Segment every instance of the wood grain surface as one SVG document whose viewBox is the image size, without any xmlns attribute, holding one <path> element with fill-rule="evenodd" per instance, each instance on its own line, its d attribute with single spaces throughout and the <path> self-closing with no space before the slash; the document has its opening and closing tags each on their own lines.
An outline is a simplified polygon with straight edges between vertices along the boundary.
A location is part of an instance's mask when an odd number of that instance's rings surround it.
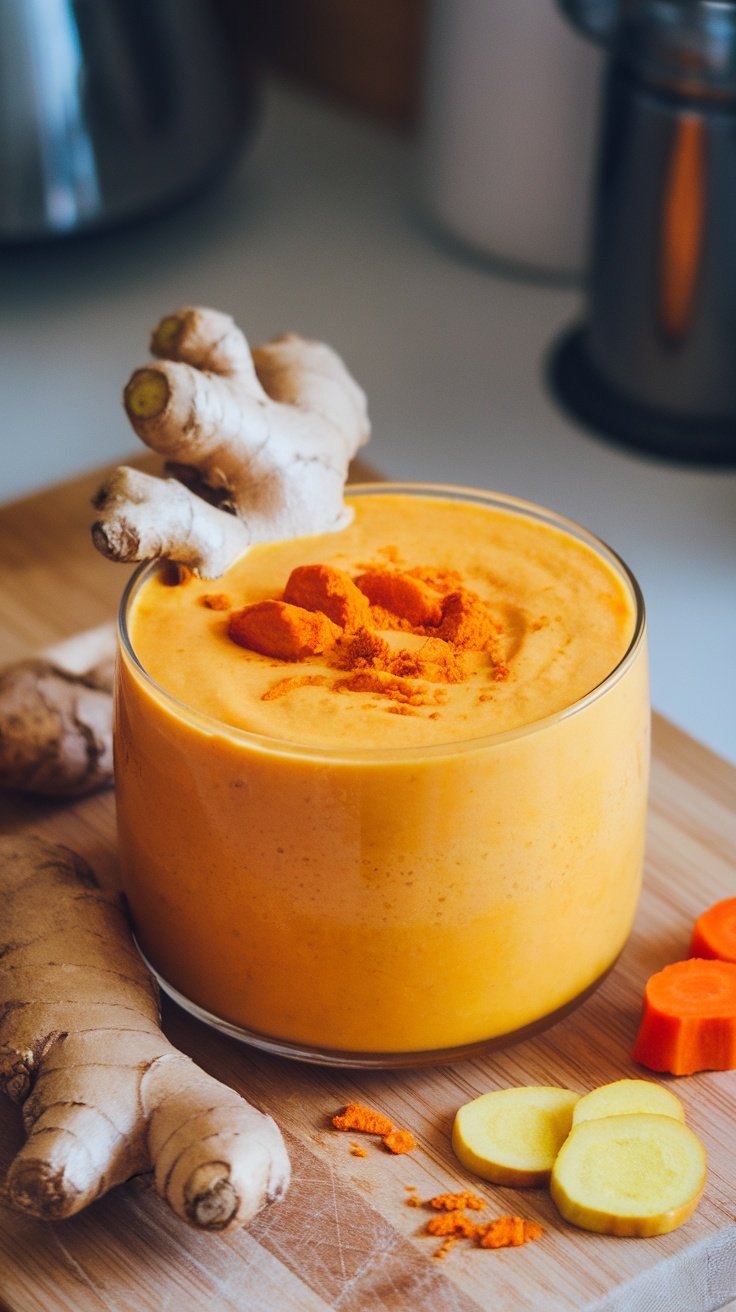
<svg viewBox="0 0 736 1312">
<path fill-rule="evenodd" d="M 226 1238 L 192 1232 L 167 1211 L 144 1177 L 124 1185 L 76 1218 L 56 1225 L 33 1222 L 0 1205 L 0 1307 L 11 1312 L 194 1312 L 209 1308 L 253 1312 L 479 1312 L 615 1312 L 706 1312 L 736 1298 L 736 1072 L 709 1073 L 667 1082 L 683 1100 L 689 1123 L 707 1146 L 710 1172 L 702 1204 L 686 1226 L 655 1240 L 624 1240 L 584 1233 L 562 1223 L 546 1192 L 487 1188 L 457 1167 L 448 1138 L 456 1106 L 479 1093 L 517 1083 L 560 1083 L 584 1091 L 608 1079 L 646 1075 L 628 1056 L 639 1018 L 642 985 L 649 973 L 686 953 L 692 918 L 709 903 L 736 891 L 736 770 L 655 715 L 653 771 L 645 887 L 632 938 L 609 978 L 584 1005 L 546 1033 L 508 1049 L 444 1067 L 391 1073 L 338 1072 L 270 1057 L 210 1031 L 166 1002 L 163 1023 L 170 1038 L 207 1069 L 276 1117 L 287 1138 L 295 1176 L 287 1199 L 262 1213 L 249 1228 Z M 89 496 L 100 479 L 98 473 L 0 510 L 0 663 L 112 616 L 128 570 L 99 559 L 88 542 Z M 519 1250 L 482 1251 L 459 1243 L 441 1263 L 432 1258 L 438 1241 L 420 1233 L 427 1214 L 406 1205 L 408 1185 L 422 1196 L 469 1184 L 489 1199 L 489 1216 L 511 1211 L 536 1219 L 546 1228 L 542 1239 Z M 6 796 L 0 803 L 2 831 L 32 831 L 78 848 L 107 883 L 116 881 L 114 797 L 106 792 L 73 804 Z M 348 1099 L 367 1101 L 416 1133 L 420 1146 L 412 1155 L 395 1159 L 370 1139 L 365 1159 L 350 1155 L 351 1136 L 332 1131 L 328 1117 Z M 18 1110 L 5 1101 L 0 1106 L 0 1174 L 22 1140 Z"/>
</svg>

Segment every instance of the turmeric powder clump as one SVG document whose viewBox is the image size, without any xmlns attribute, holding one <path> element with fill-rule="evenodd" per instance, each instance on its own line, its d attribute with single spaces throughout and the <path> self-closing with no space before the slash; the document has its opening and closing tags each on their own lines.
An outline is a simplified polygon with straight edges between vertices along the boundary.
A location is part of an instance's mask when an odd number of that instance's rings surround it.
<svg viewBox="0 0 736 1312">
<path fill-rule="evenodd" d="M 334 1128 L 343 1131 L 359 1131 L 380 1136 L 389 1135 L 393 1130 L 393 1122 L 382 1114 L 359 1103 L 348 1103 L 341 1113 L 332 1116 L 331 1121 Z"/>
<path fill-rule="evenodd" d="M 411 1131 L 400 1129 L 398 1130 L 393 1130 L 382 1137 L 382 1143 L 393 1155 L 401 1155 L 413 1151 L 417 1146 L 417 1142 Z"/>
<path fill-rule="evenodd" d="M 357 586 L 372 604 L 380 607 L 415 626 L 438 625 L 442 617 L 442 596 L 420 579 L 410 574 L 393 570 L 377 569 L 362 573 L 356 580 Z"/>
<path fill-rule="evenodd" d="M 391 1120 L 379 1112 L 358 1103 L 348 1103 L 341 1112 L 331 1117 L 333 1127 L 342 1131 L 357 1131 L 381 1137 L 383 1145 L 391 1154 L 400 1155 L 410 1152 L 417 1146 L 417 1141 L 410 1131 L 403 1129 L 395 1129 Z M 357 1153 L 354 1144 L 350 1150 L 355 1155 L 365 1155 L 364 1151 Z"/>
<path fill-rule="evenodd" d="M 335 644 L 342 630 L 321 612 L 311 612 L 284 602 L 275 600 L 266 600 L 247 606 L 230 617 L 229 636 L 238 644 L 265 655 L 288 661 L 295 661 L 324 652 Z"/>
<path fill-rule="evenodd" d="M 469 591 L 462 589 L 448 594 L 443 600 L 441 621 L 438 627 L 438 636 L 460 649 L 481 651 L 493 649 L 500 631 L 500 626 L 482 601 Z"/>
<path fill-rule="evenodd" d="M 324 564 L 298 566 L 291 572 L 284 591 L 284 600 L 307 610 L 321 612 L 341 628 L 353 632 L 371 624 L 370 603 L 346 572 Z"/>
</svg>

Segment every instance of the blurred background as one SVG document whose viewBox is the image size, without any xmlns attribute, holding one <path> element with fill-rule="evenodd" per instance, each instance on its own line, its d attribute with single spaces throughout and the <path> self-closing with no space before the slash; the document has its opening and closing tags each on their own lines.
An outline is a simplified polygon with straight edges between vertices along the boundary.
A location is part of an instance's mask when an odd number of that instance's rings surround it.
<svg viewBox="0 0 736 1312">
<path fill-rule="evenodd" d="M 162 315 L 186 303 L 209 304 L 231 313 L 254 343 L 289 328 L 333 343 L 367 391 L 373 425 L 368 461 L 388 477 L 475 485 L 539 501 L 595 530 L 626 559 L 642 583 L 650 617 L 653 705 L 715 750 L 736 761 L 734 552 L 736 509 L 736 5 L 724 0 L 220 0 L 2 0 L 0 7 L 0 349 L 3 415 L 0 502 L 10 501 L 137 451 L 119 401 L 125 379 L 147 357 L 149 331 Z"/>
</svg>

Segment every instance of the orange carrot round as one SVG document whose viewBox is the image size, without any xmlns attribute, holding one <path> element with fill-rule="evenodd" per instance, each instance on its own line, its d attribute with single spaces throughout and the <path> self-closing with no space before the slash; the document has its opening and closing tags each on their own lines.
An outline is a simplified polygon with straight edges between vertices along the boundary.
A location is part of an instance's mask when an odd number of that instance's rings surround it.
<svg viewBox="0 0 736 1312">
<path fill-rule="evenodd" d="M 643 1015 L 632 1055 L 634 1060 L 653 1070 L 681 1075 L 703 1070 L 736 1069 L 736 963 L 691 957 L 671 964 L 649 978 L 645 988 Z"/>
<path fill-rule="evenodd" d="M 718 901 L 699 916 L 694 925 L 690 947 L 690 957 L 713 958 L 729 962 L 736 962 L 736 897 Z"/>
</svg>

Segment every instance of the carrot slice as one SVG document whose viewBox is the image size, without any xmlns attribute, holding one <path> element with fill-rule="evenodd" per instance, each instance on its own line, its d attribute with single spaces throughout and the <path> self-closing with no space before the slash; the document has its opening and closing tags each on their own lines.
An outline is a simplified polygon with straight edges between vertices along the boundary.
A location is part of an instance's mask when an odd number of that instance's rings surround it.
<svg viewBox="0 0 736 1312">
<path fill-rule="evenodd" d="M 689 956 L 699 958 L 714 958 L 730 962 L 736 962 L 736 897 L 717 902 L 699 916 L 694 925 Z"/>
<path fill-rule="evenodd" d="M 721 1070 L 736 1068 L 736 963 L 692 957 L 669 965 L 648 979 L 645 989 L 643 1014 L 632 1055 L 634 1060 L 653 1070 L 680 1075 L 708 1069 Z"/>
</svg>

